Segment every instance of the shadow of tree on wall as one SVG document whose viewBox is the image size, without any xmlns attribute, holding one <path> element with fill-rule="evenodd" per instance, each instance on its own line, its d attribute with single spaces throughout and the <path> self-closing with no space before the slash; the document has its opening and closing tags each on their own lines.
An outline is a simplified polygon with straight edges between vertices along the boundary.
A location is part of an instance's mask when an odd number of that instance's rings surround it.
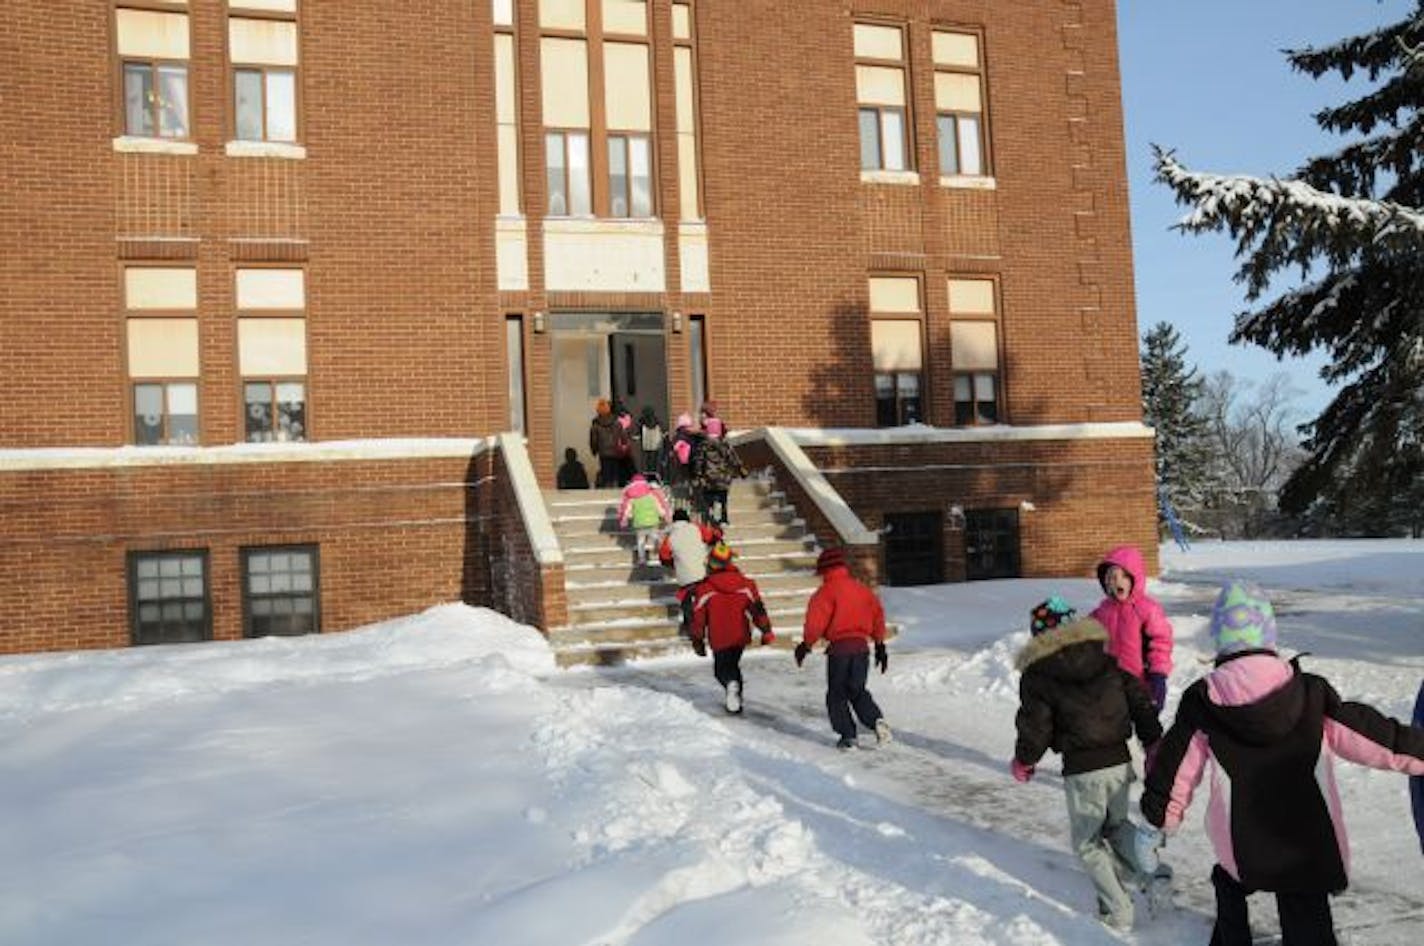
<svg viewBox="0 0 1424 946">
<path fill-rule="evenodd" d="M 493 582 L 490 541 L 495 526 L 493 506 L 494 482 L 491 476 L 494 465 L 488 448 L 472 456 L 466 466 L 464 484 L 464 517 L 461 578 L 461 602 L 474 606 L 491 606 L 493 602 Z"/>
<path fill-rule="evenodd" d="M 826 360 L 809 373 L 809 385 L 802 397 L 802 412 L 810 427 L 870 427 L 875 425 L 875 396 L 870 327 L 866 303 L 843 300 L 832 306 L 825 323 L 831 351 Z M 774 371 L 774 362 L 767 366 Z"/>
</svg>

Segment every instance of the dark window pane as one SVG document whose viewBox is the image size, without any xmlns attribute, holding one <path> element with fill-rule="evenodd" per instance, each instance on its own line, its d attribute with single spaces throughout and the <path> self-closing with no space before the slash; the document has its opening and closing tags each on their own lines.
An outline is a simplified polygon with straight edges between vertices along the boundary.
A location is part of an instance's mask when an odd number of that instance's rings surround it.
<svg viewBox="0 0 1424 946">
<path fill-rule="evenodd" d="M 140 384 L 134 386 L 134 442 L 138 445 L 156 445 L 163 442 L 163 410 L 164 394 L 162 385 L 152 384 Z"/>
<path fill-rule="evenodd" d="M 894 375 L 876 373 L 875 378 L 876 400 L 876 420 L 877 426 L 885 427 L 898 425 L 899 421 L 895 395 L 895 380 Z"/>
<path fill-rule="evenodd" d="M 135 645 L 206 640 L 208 636 L 207 621 L 208 607 L 203 578 L 204 560 L 202 555 L 190 553 L 160 553 L 134 558 L 130 581 L 134 583 L 133 595 L 136 603 L 133 632 Z"/>
<path fill-rule="evenodd" d="M 943 581 L 943 515 L 938 512 L 920 512 L 916 513 L 886 513 L 885 524 L 889 529 L 885 536 L 884 545 L 888 584 L 898 586 L 931 584 Z"/>
<path fill-rule="evenodd" d="M 955 117 L 951 115 L 940 115 L 937 120 L 938 132 L 938 145 L 940 169 L 941 174 L 948 175 L 960 174 L 958 158 Z"/>
<path fill-rule="evenodd" d="M 874 109 L 860 109 L 859 114 L 861 164 L 862 170 L 877 170 L 881 168 L 880 127 L 878 111 Z"/>
<path fill-rule="evenodd" d="M 271 400 L 272 396 L 271 385 L 267 383 L 249 383 L 244 385 L 245 423 L 246 438 L 248 442 L 267 442 L 273 440 L 273 425 Z"/>
<path fill-rule="evenodd" d="M 185 138 L 189 136 L 187 66 L 164 65 L 159 67 L 159 95 L 158 99 L 159 135 L 163 137 L 176 138 Z"/>
<path fill-rule="evenodd" d="M 919 374 L 898 374 L 897 379 L 897 395 L 899 402 L 899 420 L 901 424 L 909 424 L 919 422 L 922 416 L 921 411 L 920 378 Z"/>
<path fill-rule="evenodd" d="M 278 427 L 276 439 L 280 441 L 301 441 L 306 439 L 304 384 L 284 381 L 276 386 L 278 410 Z"/>
<path fill-rule="evenodd" d="M 263 81 L 262 72 L 255 70 L 237 70 L 235 74 L 235 108 L 236 120 L 235 135 L 238 140 L 262 140 L 264 131 L 263 108 Z"/>
<path fill-rule="evenodd" d="M 152 137 L 156 133 L 151 105 L 154 97 L 153 80 L 153 69 L 149 64 L 125 63 L 124 67 L 125 107 L 125 125 L 126 135 Z"/>
</svg>

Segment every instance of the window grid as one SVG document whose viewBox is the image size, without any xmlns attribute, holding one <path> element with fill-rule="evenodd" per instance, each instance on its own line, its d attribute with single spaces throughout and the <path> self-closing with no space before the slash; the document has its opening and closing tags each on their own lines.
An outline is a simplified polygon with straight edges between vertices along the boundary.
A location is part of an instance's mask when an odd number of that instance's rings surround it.
<svg viewBox="0 0 1424 946">
<path fill-rule="evenodd" d="M 124 132 L 128 136 L 158 138 L 185 141 L 190 139 L 188 72 L 188 62 L 181 60 L 124 57 L 121 64 Z"/>
<path fill-rule="evenodd" d="M 990 323 L 994 330 L 995 365 L 992 370 L 981 367 L 967 369 L 960 367 L 956 353 L 951 349 L 951 379 L 954 397 L 954 425 L 959 426 L 981 426 L 1001 423 L 1003 346 L 998 287 L 996 282 L 980 277 L 950 277 L 951 284 L 958 280 L 988 283 L 992 301 L 992 311 L 975 312 L 955 309 L 952 290 L 950 310 L 952 334 L 954 323 Z"/>
<path fill-rule="evenodd" d="M 675 123 L 679 146 L 679 199 L 683 219 L 703 220 L 706 215 L 703 204 L 702 165 L 699 147 L 700 135 L 700 102 L 698 77 L 698 56 L 695 44 L 696 34 L 696 9 L 692 0 L 675 0 L 672 4 L 675 82 L 677 69 L 686 68 L 690 102 L 690 114 L 683 116 L 679 110 Z M 691 167 L 685 167 L 682 158 L 686 149 Z M 685 67 L 681 65 L 679 50 L 686 54 Z M 682 143 L 684 138 L 689 139 L 685 150 Z"/>
<path fill-rule="evenodd" d="M 245 548 L 241 549 L 244 635 L 250 638 L 269 636 L 295 636 L 320 632 L 319 558 L 317 545 Z"/>
<path fill-rule="evenodd" d="M 160 379 L 146 378 L 132 383 L 134 444 L 140 446 L 163 445 L 195 445 L 199 442 L 198 419 L 198 394 L 196 381 L 192 379 Z"/>
<path fill-rule="evenodd" d="M 861 150 L 861 170 L 866 171 L 906 171 L 914 168 L 909 103 L 910 88 L 906 58 L 906 29 L 904 25 L 860 20 L 852 27 L 893 28 L 899 32 L 899 54 L 895 59 L 857 54 L 854 59 L 858 79 L 862 67 L 895 69 L 898 74 L 902 104 L 896 105 L 868 102 L 858 102 L 858 116 Z"/>
<path fill-rule="evenodd" d="M 947 176 L 988 176 L 992 174 L 989 156 L 985 117 L 987 98 L 987 91 L 983 63 L 983 35 L 977 32 L 937 29 L 934 33 L 939 36 L 973 37 L 976 60 L 975 66 L 935 62 L 936 75 L 966 75 L 974 77 L 978 84 L 980 110 L 976 112 L 966 110 L 940 107 L 937 101 L 937 130 L 940 173 Z"/>
<path fill-rule="evenodd" d="M 211 612 L 208 582 L 207 551 L 133 552 L 128 557 L 131 634 L 133 644 L 141 645 L 205 641 L 211 639 Z"/>
<path fill-rule="evenodd" d="M 873 287 L 878 280 L 914 281 L 913 309 L 909 304 L 900 304 L 880 310 L 872 303 L 871 312 L 873 338 L 875 322 L 914 323 L 917 329 L 920 367 L 916 369 L 895 368 L 887 370 L 876 364 L 874 375 L 876 406 L 876 424 L 880 427 L 902 426 L 923 422 L 925 398 L 925 354 L 922 285 L 918 277 L 901 273 L 897 274 L 872 274 L 870 278 Z"/>
<path fill-rule="evenodd" d="M 305 377 L 286 377 L 282 378 L 261 379 L 243 378 L 244 433 L 246 441 L 252 443 L 307 441 Z"/>
<path fill-rule="evenodd" d="M 232 107 L 230 132 L 234 140 L 296 144 L 301 140 L 300 23 L 300 2 L 294 2 L 294 10 L 248 9 L 239 0 L 228 0 L 228 22 L 239 20 L 291 22 L 296 33 L 297 63 L 281 65 L 229 59 L 231 88 L 229 101 Z"/>
<path fill-rule="evenodd" d="M 647 218 L 653 216 L 653 195 L 651 143 L 649 134 L 638 132 L 610 132 L 608 139 L 609 163 L 609 217 Z"/>
</svg>

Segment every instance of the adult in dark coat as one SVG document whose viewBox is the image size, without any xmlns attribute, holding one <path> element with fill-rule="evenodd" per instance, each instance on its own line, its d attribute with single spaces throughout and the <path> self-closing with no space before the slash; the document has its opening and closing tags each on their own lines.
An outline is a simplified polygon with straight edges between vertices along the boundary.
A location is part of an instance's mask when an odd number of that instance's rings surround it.
<svg viewBox="0 0 1424 946">
<path fill-rule="evenodd" d="M 595 483 L 596 487 L 621 487 L 623 462 L 626 456 L 629 440 L 612 409 L 611 403 L 606 399 L 601 399 L 597 402 L 596 413 L 591 423 L 589 437 L 590 450 L 600 461 Z"/>
</svg>

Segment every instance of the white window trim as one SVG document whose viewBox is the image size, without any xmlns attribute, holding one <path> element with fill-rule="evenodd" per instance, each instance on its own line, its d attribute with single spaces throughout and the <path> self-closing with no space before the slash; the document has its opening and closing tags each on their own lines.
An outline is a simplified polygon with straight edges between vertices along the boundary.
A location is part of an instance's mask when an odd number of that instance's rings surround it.
<svg viewBox="0 0 1424 946">
<path fill-rule="evenodd" d="M 881 170 L 861 169 L 861 182 L 870 183 L 910 186 L 918 186 L 921 182 L 919 172 L 912 170 Z"/>
<path fill-rule="evenodd" d="M 115 152 L 184 155 L 196 155 L 199 151 L 197 142 L 125 135 L 112 138 L 112 147 Z"/>
<path fill-rule="evenodd" d="M 955 189 L 993 190 L 997 188 L 996 178 L 991 176 L 973 175 L 947 175 L 939 177 L 940 187 Z"/>
<path fill-rule="evenodd" d="M 281 142 L 233 140 L 226 143 L 225 152 L 228 157 L 267 157 L 294 160 L 303 160 L 308 156 L 305 146 Z"/>
</svg>

